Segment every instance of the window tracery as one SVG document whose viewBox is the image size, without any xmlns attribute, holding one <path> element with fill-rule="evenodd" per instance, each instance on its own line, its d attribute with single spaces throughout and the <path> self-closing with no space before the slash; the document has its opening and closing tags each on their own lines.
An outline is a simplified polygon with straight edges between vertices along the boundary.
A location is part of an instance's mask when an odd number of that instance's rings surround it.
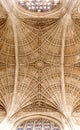
<svg viewBox="0 0 80 130">
<path fill-rule="evenodd" d="M 32 120 L 26 121 L 22 124 L 17 127 L 17 130 L 60 130 L 60 127 L 58 126 L 59 125 L 54 122 L 48 121 L 50 120 L 42 119 L 34 119 L 36 120 Z"/>
<path fill-rule="evenodd" d="M 19 5 L 27 10 L 34 12 L 44 12 L 54 9 L 60 2 L 60 0 L 18 0 L 18 3 Z"/>
</svg>

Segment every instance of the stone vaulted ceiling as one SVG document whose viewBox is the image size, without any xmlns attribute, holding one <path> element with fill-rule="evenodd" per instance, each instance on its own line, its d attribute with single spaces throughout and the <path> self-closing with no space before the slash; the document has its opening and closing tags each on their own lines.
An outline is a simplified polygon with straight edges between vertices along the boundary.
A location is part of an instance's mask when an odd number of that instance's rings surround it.
<svg viewBox="0 0 80 130">
<path fill-rule="evenodd" d="M 48 13 L 33 13 L 24 10 L 16 4 L 16 1 L 12 0 L 13 1 L 7 0 L 0 0 L 0 122 L 2 122 L 5 120 L 11 120 L 14 122 L 26 117 L 26 115 L 34 113 L 38 114 L 47 113 L 53 113 L 53 117 L 59 121 L 63 122 L 62 121 L 63 118 L 69 122 L 74 129 L 74 123 L 80 126 L 80 0 L 61 0 L 61 5 L 57 11 L 54 10 Z"/>
</svg>

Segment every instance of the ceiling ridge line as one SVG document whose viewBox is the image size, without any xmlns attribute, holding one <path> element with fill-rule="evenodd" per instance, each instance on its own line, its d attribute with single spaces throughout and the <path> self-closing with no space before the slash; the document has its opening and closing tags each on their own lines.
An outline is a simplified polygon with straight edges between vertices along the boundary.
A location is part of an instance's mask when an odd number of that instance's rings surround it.
<svg viewBox="0 0 80 130">
<path fill-rule="evenodd" d="M 65 15 L 65 17 L 63 17 L 63 21 L 62 22 L 66 23 L 64 24 L 63 29 L 62 43 L 61 54 L 61 83 L 62 95 L 63 109 L 63 113 L 64 111 L 66 115 L 67 112 L 66 103 L 66 98 L 65 93 L 66 95 L 65 88 L 65 80 L 64 67 L 64 60 L 65 56 L 64 58 L 65 45 L 66 31 L 67 30 L 68 18 L 67 19 L 68 15 Z M 65 22 L 65 21 L 66 21 L 67 22 Z"/>
<path fill-rule="evenodd" d="M 12 22 L 12 25 L 14 36 L 15 52 L 15 64 L 16 62 L 15 67 L 15 74 L 14 87 L 13 96 L 12 101 L 11 108 L 8 114 L 8 116 L 10 116 L 14 113 L 14 109 L 13 109 L 15 104 L 16 98 L 17 87 L 18 81 L 18 76 L 19 68 L 19 64 L 18 51 L 18 41 L 17 37 L 16 24 L 16 19 L 13 13 L 12 15 L 11 13 L 10 18 Z"/>
</svg>

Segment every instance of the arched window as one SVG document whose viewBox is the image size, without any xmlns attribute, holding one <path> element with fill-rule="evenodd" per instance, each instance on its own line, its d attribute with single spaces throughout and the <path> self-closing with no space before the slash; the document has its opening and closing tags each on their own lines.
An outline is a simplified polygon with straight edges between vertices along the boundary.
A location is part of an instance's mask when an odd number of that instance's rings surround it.
<svg viewBox="0 0 80 130">
<path fill-rule="evenodd" d="M 29 120 L 24 122 L 21 124 L 17 126 L 17 130 L 60 130 L 60 129 L 59 125 L 54 122 L 50 121 L 51 120 L 41 119 L 32 119 L 34 120 Z"/>
<path fill-rule="evenodd" d="M 18 3 L 19 5 L 27 10 L 34 12 L 44 12 L 54 9 L 60 2 L 60 0 L 18 0 Z"/>
</svg>

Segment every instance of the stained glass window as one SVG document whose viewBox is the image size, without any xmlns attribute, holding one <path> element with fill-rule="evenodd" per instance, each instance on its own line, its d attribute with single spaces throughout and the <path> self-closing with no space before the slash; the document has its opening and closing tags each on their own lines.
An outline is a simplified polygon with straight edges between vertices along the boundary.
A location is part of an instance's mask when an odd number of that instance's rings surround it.
<svg viewBox="0 0 80 130">
<path fill-rule="evenodd" d="M 59 125 L 54 122 L 50 121 L 46 119 L 40 119 L 42 118 L 38 119 L 33 119 L 32 121 L 32 119 L 24 122 L 16 128 L 18 129 L 16 130 L 60 130 L 60 129 Z"/>
<path fill-rule="evenodd" d="M 33 126 L 34 122 L 32 121 L 28 121 L 26 124 L 26 130 L 33 130 Z"/>
<path fill-rule="evenodd" d="M 54 128 L 54 130 L 59 130 L 59 128 Z"/>
<path fill-rule="evenodd" d="M 44 120 L 44 130 L 50 130 L 50 121 L 46 120 Z"/>
<path fill-rule="evenodd" d="M 19 5 L 27 10 L 34 12 L 44 12 L 54 9 L 60 2 L 60 0 L 18 0 L 18 3 Z"/>
<path fill-rule="evenodd" d="M 23 128 L 18 128 L 18 130 L 23 130 Z"/>
<path fill-rule="evenodd" d="M 42 128 L 42 123 L 41 119 L 37 120 L 35 122 L 35 129 L 37 130 L 41 130 Z"/>
</svg>

